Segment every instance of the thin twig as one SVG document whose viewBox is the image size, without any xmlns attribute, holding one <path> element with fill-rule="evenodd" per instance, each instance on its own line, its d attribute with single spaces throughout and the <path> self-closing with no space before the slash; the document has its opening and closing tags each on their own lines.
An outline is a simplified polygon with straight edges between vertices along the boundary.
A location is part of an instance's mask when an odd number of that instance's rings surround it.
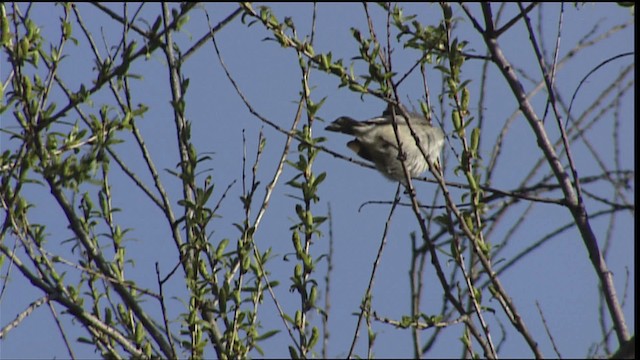
<svg viewBox="0 0 640 360">
<path fill-rule="evenodd" d="M 556 354 L 558 359 L 562 359 L 562 355 L 560 353 L 554 338 L 548 325 L 545 317 L 540 305 L 538 301 L 536 299 L 535 303 L 541 318 L 543 325 L 554 350 Z"/>
<path fill-rule="evenodd" d="M 328 359 L 328 352 L 329 338 L 330 336 L 328 323 L 331 307 L 330 298 L 331 300 L 331 279 L 333 268 L 334 245 L 333 226 L 333 217 L 330 204 L 328 204 L 328 212 L 327 216 L 328 222 L 328 242 L 327 265 L 327 271 L 325 276 L 324 307 L 322 313 L 323 338 L 323 342 L 321 354 L 323 359 Z"/>
<path fill-rule="evenodd" d="M 71 359 L 76 359 L 73 349 L 65 331 L 55 308 L 48 295 L 47 296 L 47 303 L 55 321 L 61 335 L 63 339 L 63 341 Z"/>
<path fill-rule="evenodd" d="M 36 309 L 43 304 L 48 301 L 49 297 L 50 296 L 46 295 L 34 301 L 23 311 L 17 315 L 15 319 L 3 327 L 0 331 L 0 339 L 3 339 L 5 335 L 9 333 L 12 329 L 16 327 L 32 313 Z"/>
<path fill-rule="evenodd" d="M 401 187 L 399 182 L 397 188 L 394 198 L 394 200 L 389 211 L 389 214 L 385 223 L 379 247 L 372 268 L 368 285 L 363 298 L 359 315 L 351 344 L 347 357 L 348 359 L 352 358 L 359 335 L 361 322 L 365 314 L 368 319 L 371 315 L 371 300 L 374 281 L 377 269 L 380 263 L 383 251 L 387 241 L 387 236 L 390 226 L 392 217 L 398 203 Z"/>
<path fill-rule="evenodd" d="M 172 349 L 174 354 L 174 358 L 178 358 L 177 352 L 173 340 L 170 330 L 169 324 L 168 315 L 165 302 L 163 286 L 164 286 L 164 282 L 161 280 L 160 275 L 159 263 L 157 261 L 155 264 L 156 278 L 158 285 L 159 296 L 158 299 L 161 306 L 161 310 L 163 319 L 163 323 L 165 328 L 165 334 Z"/>
<path fill-rule="evenodd" d="M 209 29 L 195 44 L 185 51 L 183 55 L 180 60 L 182 63 L 186 62 L 191 55 L 195 54 L 196 50 L 200 48 L 225 26 L 235 19 L 238 15 L 242 13 L 242 7 L 239 7 L 217 24 L 213 28 L 209 23 Z"/>
<path fill-rule="evenodd" d="M 469 320 L 469 316 L 464 314 L 457 318 L 453 320 L 449 321 L 441 321 L 430 323 L 428 323 L 417 321 L 410 323 L 407 327 L 407 325 L 399 321 L 391 319 L 387 317 L 380 317 L 375 310 L 372 314 L 373 318 L 377 321 L 397 327 L 402 329 L 408 327 L 418 330 L 423 330 L 437 328 L 444 328 L 461 323 L 463 323 L 468 320 Z"/>
</svg>

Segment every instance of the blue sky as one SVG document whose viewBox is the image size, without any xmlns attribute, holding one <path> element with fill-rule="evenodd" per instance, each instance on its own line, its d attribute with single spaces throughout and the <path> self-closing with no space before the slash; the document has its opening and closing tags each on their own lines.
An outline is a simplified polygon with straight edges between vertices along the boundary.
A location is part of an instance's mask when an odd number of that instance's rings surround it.
<svg viewBox="0 0 640 360">
<path fill-rule="evenodd" d="M 390 205 L 360 205 L 371 200 L 392 201 L 397 186 L 370 169 L 321 153 L 313 169 L 328 172 L 313 213 L 323 215 L 331 205 L 334 228 L 334 268 L 332 277 L 329 356 L 346 357 L 356 324 L 355 313 L 364 294 Z M 211 160 L 205 164 L 217 185 L 213 201 L 217 201 L 228 184 L 238 180 L 222 203 L 221 217 L 213 222 L 213 241 L 239 236 L 233 224 L 242 221 L 241 188 L 243 136 L 249 161 L 254 157 L 260 130 L 268 140 L 258 173 L 261 184 L 258 199 L 275 170 L 286 137 L 251 116 L 225 75 L 209 43 L 188 61 L 182 69 L 191 82 L 187 95 L 187 114 L 192 124 L 192 138 L 200 152 L 212 152 Z M 597 292 L 598 281 L 576 228 L 558 235 L 502 275 L 503 283 L 547 357 L 555 357 L 536 306 L 539 302 L 563 357 L 583 357 L 599 337 Z M 260 114 L 287 129 L 295 116 L 300 85 L 298 62 L 294 51 L 262 39 L 269 35 L 259 24 L 248 27 L 236 20 L 216 36 L 224 61 L 246 97 Z M 127 252 L 136 262 L 128 271 L 131 278 L 155 290 L 155 262 L 165 274 L 176 264 L 176 250 L 162 215 L 112 162 L 111 183 L 114 189 L 114 201 L 123 211 L 115 216 L 121 227 L 130 227 Z M 144 79 L 132 82 L 133 103 L 144 103 L 151 108 L 139 125 L 158 169 L 175 169 L 178 159 L 165 59 L 158 51 L 146 61 L 138 62 L 130 69 Z M 410 232 L 420 231 L 409 208 L 400 207 L 393 216 L 388 240 L 374 284 L 373 305 L 380 315 L 397 319 L 409 313 L 409 290 Z M 288 291 L 287 281 L 295 265 L 282 259 L 292 251 L 289 228 L 294 221 L 295 190 L 283 184 L 296 173 L 286 166 L 255 239 L 262 250 L 273 247 L 272 277 L 284 280 L 275 293 L 284 306 L 294 312 L 300 298 Z M 49 310 L 43 305 L 0 343 L 0 358 L 64 358 L 68 356 Z M 319 4 L 314 47 L 316 53 L 330 51 L 347 63 L 359 52 L 349 28 L 367 29 L 362 4 Z M 509 128 L 491 186 L 507 190 L 516 188 L 540 155 L 530 127 L 520 115 Z M 312 72 L 311 79 L 313 100 L 327 99 L 317 115 L 327 122 L 344 115 L 363 120 L 380 114 L 385 106 L 378 98 L 362 97 L 338 86 L 340 82 L 324 73 Z M 622 299 L 627 269 L 630 283 L 624 309 L 630 332 L 635 333 L 634 217 L 626 212 L 617 217 L 607 260 Z M 612 4 L 587 4 L 578 7 L 566 4 L 560 47 L 561 59 L 598 22 L 597 35 L 630 19 L 629 10 Z M 628 27 L 600 45 L 583 50 L 558 72 L 557 89 L 567 103 L 582 78 L 602 61 L 617 54 L 635 50 L 633 29 Z M 503 124 L 518 108 L 498 70 L 490 66 L 480 155 L 487 160 Z M 552 230 L 571 221 L 569 211 L 554 205 L 536 204 L 501 255 L 506 261 Z M 25 187 L 25 193 L 36 205 L 31 214 L 33 223 L 46 224 L 51 250 L 70 256 L 70 245 L 61 243 L 71 236 L 47 189 L 35 184 Z M 14 268 L 0 307 L 0 327 L 5 325 L 29 304 L 40 296 Z M 93 64 L 78 26 L 73 29 L 81 44 L 64 48 L 67 57 L 58 72 L 72 90 L 91 75 Z M 500 42 L 507 58 L 521 70 L 540 79 L 525 29 L 520 25 L 507 32 Z M 412 357 L 410 332 L 374 322 L 378 336 L 374 350 L 376 357 Z M 634 170 L 635 123 L 633 90 L 620 100 L 621 167 Z M 578 114 L 595 102 L 604 85 L 634 59 L 629 56 L 604 67 L 585 83 L 571 113 Z M 89 4 L 76 5 L 95 35 L 101 49 L 120 38 L 121 28 Z M 292 16 L 300 35 L 309 33 L 312 4 L 271 4 L 277 17 Z M 525 343 L 499 314 L 502 325 L 490 317 L 493 337 L 499 337 L 500 325 L 508 328 L 509 336 L 499 355 L 503 357 L 531 357 Z M 445 331 L 428 357 L 460 357 L 462 325 L 455 325 Z M 612 164 L 612 121 L 600 121 L 586 134 L 594 147 L 600 150 L 608 164 Z M 31 14 L 46 38 L 59 31 L 57 20 L 63 10 L 51 4 L 36 4 Z M 454 15 L 462 19 L 453 35 L 470 42 L 467 51 L 484 55 L 483 43 L 460 8 L 454 4 Z M 196 9 L 176 41 L 185 48 L 207 31 L 205 12 Z M 440 310 L 442 289 L 430 269 L 425 284 L 423 311 L 434 315 Z M 143 180 L 150 181 L 140 154 L 130 142 L 132 137 L 123 135 L 124 143 L 114 147 L 132 169 L 140 169 Z M 581 177 L 600 173 L 595 160 L 580 140 L 571 146 Z M 544 4 L 544 42 L 548 50 L 555 43 L 559 4 Z M 417 13 L 420 21 L 433 24 L 442 15 L 439 6 L 430 4 L 405 4 L 405 14 Z M 324 132 L 324 123 L 317 123 L 313 135 L 328 137 L 325 146 L 350 157 L 345 135 Z M 416 105 L 423 95 L 420 76 L 415 72 L 400 88 L 401 98 Z M 498 243 L 525 213 L 528 203 L 521 204 L 505 218 L 490 240 Z M 482 62 L 470 60 L 461 77 L 471 81 L 472 104 L 477 104 Z M 267 356 L 288 356 L 286 330 L 261 345 Z M 402 74 L 417 60 L 417 52 L 394 47 L 394 67 Z M 445 144 L 446 181 L 464 182 L 464 176 L 453 173 L 455 141 Z M 268 297 L 261 312 L 264 329 L 283 328 Z M 235 4 L 204 4 L 214 25 L 236 8 Z M 417 185 L 418 197 L 424 203 L 431 203 L 437 186 L 422 182 Z M 164 171 L 162 177 L 175 204 L 181 195 L 177 180 Z M 607 234 L 608 217 L 592 218 L 593 229 L 602 242 Z M 369 6 L 377 30 L 382 34 L 385 28 L 385 15 L 376 5 Z M 141 17 L 152 19 L 159 10 L 159 4 L 145 4 Z M 542 91 L 532 100 L 538 114 L 544 111 L 545 97 Z M 0 133 L 0 150 L 16 149 L 6 133 Z M 178 277 L 167 286 L 177 297 L 185 293 Z M 327 252 L 327 236 L 313 245 L 316 256 Z M 364 328 L 355 354 L 366 356 L 366 332 Z M 77 357 L 97 357 L 88 346 L 77 345 Z M 587 189 L 607 198 L 613 196 L 607 187 L 595 185 Z M 553 140 L 558 139 L 553 117 L 548 117 L 545 124 Z M 175 317 L 184 309 L 183 302 L 171 299 L 170 308 Z M 16 126 L 9 111 L 0 118 L 2 128 Z M 95 104 L 114 100 L 106 90 L 93 98 Z M 72 339 L 85 334 L 63 319 Z M 5 54 L 0 63 L 1 79 L 8 79 Z M 503 15 L 506 20 L 518 10 L 513 4 Z M 430 84 L 437 84 L 438 72 L 430 69 Z M 497 301 L 485 300 L 487 305 L 501 312 Z M 432 101 L 440 94 L 439 86 L 432 85 Z M 587 211 L 595 211 L 598 205 L 588 201 Z M 444 132 L 451 133 L 451 123 L 444 121 Z M 536 85 L 522 80 L 528 92 Z M 3 241 L 10 247 L 14 240 L 9 235 Z M 72 113 L 66 121 L 75 122 L 78 116 Z M 545 164 L 538 178 L 550 171 Z M 633 184 L 626 197 L 634 199 Z M 439 192 L 434 202 L 444 204 Z M 469 7 L 480 15 L 477 3 Z M 1 270 L 2 277 L 7 273 L 6 261 Z M 158 314 L 156 306 L 149 306 L 152 314 Z M 317 278 L 323 278 L 324 262 Z M 367 70 L 356 64 L 355 72 Z M 451 190 L 459 200 L 461 191 Z"/>
</svg>

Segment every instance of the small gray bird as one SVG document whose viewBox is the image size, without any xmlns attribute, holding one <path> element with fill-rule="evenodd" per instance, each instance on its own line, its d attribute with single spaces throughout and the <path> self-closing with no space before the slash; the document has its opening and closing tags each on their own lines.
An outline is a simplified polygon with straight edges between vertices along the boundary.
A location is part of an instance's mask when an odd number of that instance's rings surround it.
<svg viewBox="0 0 640 360">
<path fill-rule="evenodd" d="M 387 109 L 382 116 L 363 121 L 357 121 L 347 116 L 339 117 L 324 129 L 355 136 L 354 140 L 348 142 L 347 146 L 359 156 L 374 163 L 376 168 L 386 177 L 395 181 L 399 181 L 406 185 L 405 176 L 399 156 L 399 150 L 392 123 L 392 114 Z M 415 113 L 409 113 L 409 122 L 419 141 L 420 145 L 432 163 L 438 162 L 441 150 L 444 143 L 444 134 L 440 128 L 431 126 L 423 116 Z M 413 177 L 419 176 L 428 169 L 428 164 L 416 143 L 407 124 L 406 117 L 396 112 L 396 120 L 398 127 L 398 134 L 406 157 L 405 161 L 409 174 Z"/>
</svg>

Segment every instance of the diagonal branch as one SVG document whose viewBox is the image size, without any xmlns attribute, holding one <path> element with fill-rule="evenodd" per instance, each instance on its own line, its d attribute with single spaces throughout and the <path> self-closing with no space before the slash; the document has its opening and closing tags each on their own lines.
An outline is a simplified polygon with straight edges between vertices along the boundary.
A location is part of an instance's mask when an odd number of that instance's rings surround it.
<svg viewBox="0 0 640 360">
<path fill-rule="evenodd" d="M 622 310 L 618 301 L 613 278 L 599 249 L 596 237 L 591 226 L 584 204 L 576 193 L 574 187 L 544 129 L 544 125 L 535 112 L 532 105 L 526 97 L 526 93 L 513 68 L 502 52 L 494 32 L 488 30 L 481 33 L 494 62 L 508 83 L 518 103 L 523 114 L 532 128 L 537 140 L 538 145 L 542 150 L 549 165 L 561 187 L 565 198 L 566 204 L 579 230 L 593 266 L 600 280 L 619 341 L 622 345 L 629 339 L 629 335 Z M 489 4 L 483 4 L 483 12 L 486 17 L 490 17 Z M 468 17 L 472 17 L 471 13 L 467 12 Z"/>
</svg>

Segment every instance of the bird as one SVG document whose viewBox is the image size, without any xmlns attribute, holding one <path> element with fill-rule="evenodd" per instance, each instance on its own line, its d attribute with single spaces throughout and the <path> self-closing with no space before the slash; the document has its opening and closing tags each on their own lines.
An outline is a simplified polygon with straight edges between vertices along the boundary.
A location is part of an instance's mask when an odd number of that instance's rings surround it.
<svg viewBox="0 0 640 360">
<path fill-rule="evenodd" d="M 400 113 L 408 114 L 410 125 L 427 157 L 434 164 L 439 163 L 439 158 L 444 142 L 444 133 L 440 128 L 432 126 L 421 114 L 402 111 L 393 112 L 390 107 L 380 116 L 362 121 L 355 120 L 347 116 L 339 117 L 325 128 L 325 130 L 355 136 L 355 138 L 347 143 L 347 147 L 356 153 L 360 157 L 373 163 L 378 171 L 387 178 L 393 181 L 398 181 L 407 186 L 406 178 L 402 165 L 397 141 L 392 122 L 394 113 L 407 169 L 411 177 L 418 177 L 430 167 L 409 129 L 406 117 Z"/>
</svg>

